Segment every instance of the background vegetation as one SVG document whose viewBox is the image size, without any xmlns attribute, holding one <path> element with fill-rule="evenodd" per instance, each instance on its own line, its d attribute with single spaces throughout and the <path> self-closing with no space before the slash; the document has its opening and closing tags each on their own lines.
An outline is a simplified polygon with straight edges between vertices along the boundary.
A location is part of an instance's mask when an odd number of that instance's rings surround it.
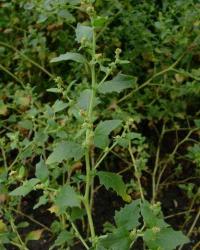
<svg viewBox="0 0 200 250">
<path fill-rule="evenodd" d="M 1 0 L 0 5 L 0 196 L 0 249 L 76 249 L 121 250 L 132 249 L 171 250 L 176 249 L 195 250 L 200 246 L 198 229 L 200 213 L 199 209 L 200 147 L 199 139 L 200 131 L 200 50 L 200 0 L 167 0 L 163 1 L 133 0 L 98 0 L 94 1 L 66 0 L 10 0 Z"/>
</svg>

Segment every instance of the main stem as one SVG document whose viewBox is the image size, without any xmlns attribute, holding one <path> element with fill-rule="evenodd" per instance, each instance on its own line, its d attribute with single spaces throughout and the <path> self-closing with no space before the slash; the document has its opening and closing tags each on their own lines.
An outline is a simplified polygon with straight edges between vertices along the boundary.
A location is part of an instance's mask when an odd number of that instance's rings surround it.
<svg viewBox="0 0 200 250">
<path fill-rule="evenodd" d="M 132 151 L 131 143 L 129 140 L 129 151 L 133 165 L 135 172 L 135 176 L 137 180 L 138 184 L 138 187 L 140 192 L 141 200 L 144 201 L 144 195 L 142 185 L 140 179 L 140 175 L 141 175 L 138 169 L 137 164 Z"/>
<path fill-rule="evenodd" d="M 157 193 L 156 184 L 156 177 L 159 166 L 159 162 L 160 152 L 161 145 L 163 138 L 163 137 L 165 133 L 165 124 L 164 122 L 162 130 L 158 143 L 156 155 L 155 164 L 152 176 L 152 203 L 154 204 L 156 200 Z"/>
<path fill-rule="evenodd" d="M 93 128 L 93 109 L 95 96 L 96 82 L 95 62 L 96 48 L 96 41 L 95 30 L 93 30 L 92 52 L 91 68 L 92 88 L 91 94 L 89 107 L 88 110 L 88 127 L 86 133 L 86 150 L 85 154 L 86 172 L 86 185 L 84 199 L 84 204 L 86 211 L 88 219 L 88 221 L 90 229 L 92 244 L 93 245 L 95 244 L 95 240 L 96 236 L 95 235 L 95 231 L 92 217 L 92 213 L 90 205 L 90 188 L 92 181 L 92 172 L 90 158 L 91 148 L 92 144 Z"/>
</svg>

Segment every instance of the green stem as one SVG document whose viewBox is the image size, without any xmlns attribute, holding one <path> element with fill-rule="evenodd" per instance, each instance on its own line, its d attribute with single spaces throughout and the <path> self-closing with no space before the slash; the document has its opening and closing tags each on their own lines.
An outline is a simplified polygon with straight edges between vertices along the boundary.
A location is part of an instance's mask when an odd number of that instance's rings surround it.
<svg viewBox="0 0 200 250">
<path fill-rule="evenodd" d="M 118 143 L 117 139 L 111 146 L 104 151 L 102 155 L 100 155 L 99 159 L 97 159 L 95 166 L 94 164 L 94 169 L 97 169 L 102 162 L 111 151 L 112 153 L 112 151 Z M 124 129 L 121 135 L 122 138 L 124 134 L 125 136 L 125 131 Z"/>
<path fill-rule="evenodd" d="M 195 128 L 188 132 L 188 133 L 185 138 L 178 143 L 177 144 L 174 149 L 173 151 L 168 158 L 165 163 L 163 167 L 159 173 L 157 180 L 157 182 L 155 184 L 155 191 L 154 189 L 155 194 L 153 195 L 157 194 L 161 180 L 162 177 L 165 171 L 168 166 L 168 165 L 173 158 L 177 152 L 180 146 L 189 140 L 189 138 L 193 132 L 197 131 L 198 129 Z"/>
<path fill-rule="evenodd" d="M 93 109 L 96 91 L 96 78 L 95 65 L 96 45 L 96 39 L 95 32 L 93 29 L 92 55 L 91 66 L 92 90 L 91 93 L 89 108 L 88 109 L 88 127 L 86 133 L 86 150 L 85 154 L 86 172 L 86 185 L 85 190 L 84 201 L 83 201 L 86 211 L 88 219 L 88 221 L 90 229 L 92 245 L 94 245 L 96 236 L 95 235 L 95 231 L 92 217 L 92 213 L 90 205 L 90 189 L 92 181 L 92 172 L 90 158 L 91 148 L 92 144 L 93 128 Z"/>
<path fill-rule="evenodd" d="M 142 89 L 148 85 L 150 84 L 153 79 L 166 73 L 175 69 L 173 68 L 180 62 L 183 57 L 184 57 L 185 53 L 179 57 L 174 63 L 167 68 L 157 73 L 156 73 L 146 81 L 135 89 L 120 99 L 117 103 L 118 104 L 122 102 L 128 98 L 129 98 L 136 92 Z"/>
<path fill-rule="evenodd" d="M 89 201 L 84 198 L 83 202 L 84 204 L 88 219 L 89 226 L 91 235 L 91 241 L 93 247 L 95 244 L 96 238 L 94 226 L 93 221 L 92 214 L 90 206 Z"/>
<path fill-rule="evenodd" d="M 71 225 L 74 230 L 77 237 L 82 243 L 85 247 L 87 249 L 89 249 L 89 247 L 86 242 L 81 235 L 78 229 L 71 219 L 68 213 L 63 214 L 65 215 L 65 216 L 71 224 Z"/>
<path fill-rule="evenodd" d="M 195 203 L 197 198 L 199 198 L 200 192 L 200 187 L 197 191 L 197 192 L 194 196 L 192 200 L 188 210 L 188 214 L 186 214 L 186 219 L 182 227 L 182 229 L 184 229 L 186 225 L 187 223 L 188 225 L 189 218 L 190 220 L 189 213 L 192 209 Z"/>
<path fill-rule="evenodd" d="M 135 176 L 137 180 L 140 193 L 140 195 L 143 202 L 144 200 L 144 195 L 140 179 L 140 175 L 141 175 L 137 167 L 137 164 L 134 156 L 132 150 L 131 146 L 131 142 L 129 140 L 129 151 L 133 165 L 135 172 Z"/>
<path fill-rule="evenodd" d="M 77 236 L 85 247 L 87 249 L 89 249 L 89 247 L 85 241 L 82 237 L 78 230 L 76 226 L 72 221 L 71 223 L 72 227 L 74 230 Z"/>
<path fill-rule="evenodd" d="M 94 195 L 94 179 L 93 177 L 91 181 L 90 194 L 90 205 L 91 209 L 93 207 Z M 95 163 L 94 148 L 92 148 L 91 153 L 91 165 L 92 169 L 94 169 Z"/>
<path fill-rule="evenodd" d="M 152 202 L 154 205 L 156 198 L 156 176 L 158 169 L 159 165 L 160 151 L 162 141 L 165 131 L 165 124 L 163 124 L 162 132 L 161 133 L 158 144 L 156 155 L 155 164 L 152 177 Z"/>
<path fill-rule="evenodd" d="M 189 215 L 191 213 L 197 211 L 194 209 L 191 209 L 184 211 L 169 215 L 164 217 L 164 219 L 168 219 L 179 216 L 184 215 Z"/>
<path fill-rule="evenodd" d="M 198 241 L 196 245 L 191 249 L 194 250 L 198 250 L 199 248 L 197 247 L 200 247 L 200 241 Z"/>
<path fill-rule="evenodd" d="M 0 69 L 2 70 L 9 75 L 16 81 L 21 84 L 22 87 L 25 88 L 25 85 L 24 84 L 20 79 L 7 69 L 1 64 L 0 65 Z"/>
<path fill-rule="evenodd" d="M 4 149 L 2 146 L 1 150 L 4 163 L 5 170 L 8 171 L 8 167 L 7 163 L 6 154 Z"/>
<path fill-rule="evenodd" d="M 20 250 L 22 246 L 19 244 L 13 241 L 10 241 L 11 244 L 19 248 L 19 250 Z"/>
<path fill-rule="evenodd" d="M 14 233 L 15 231 L 18 240 L 21 246 L 20 249 L 24 250 L 28 250 L 28 249 L 25 244 L 22 240 L 17 230 L 13 221 L 13 219 L 11 219 L 10 222 L 11 227 L 13 231 Z"/>
<path fill-rule="evenodd" d="M 103 153 L 103 154 L 97 162 L 94 167 L 94 169 L 97 169 L 102 162 L 106 157 L 118 143 L 117 141 L 115 142 L 114 142 L 112 146 Z"/>
<path fill-rule="evenodd" d="M 190 228 L 187 234 L 188 237 L 190 237 L 198 221 L 200 217 L 200 208 Z M 183 245 L 181 245 L 178 250 L 181 250 L 183 247 Z"/>
<path fill-rule="evenodd" d="M 85 194 L 84 196 L 87 201 L 89 197 L 90 184 L 91 178 L 90 174 L 91 175 L 90 160 L 90 154 L 88 149 L 87 148 L 85 157 L 86 167 L 86 183 Z"/>
<path fill-rule="evenodd" d="M 22 216 L 27 218 L 34 223 L 42 227 L 43 228 L 45 228 L 43 229 L 49 232 L 52 233 L 52 230 L 45 225 L 40 222 L 36 220 L 30 216 L 24 213 L 19 210 L 12 208 L 10 208 L 10 210 L 15 212 L 16 213 L 21 215 Z"/>
<path fill-rule="evenodd" d="M 46 74 L 51 78 L 53 78 L 53 75 L 43 67 L 39 64 L 27 56 L 23 53 L 18 50 L 12 46 L 6 43 L 2 42 L 0 42 L 0 46 L 1 45 L 10 49 L 14 51 L 18 54 L 23 58 L 28 61 L 32 64 L 38 68 Z"/>
</svg>

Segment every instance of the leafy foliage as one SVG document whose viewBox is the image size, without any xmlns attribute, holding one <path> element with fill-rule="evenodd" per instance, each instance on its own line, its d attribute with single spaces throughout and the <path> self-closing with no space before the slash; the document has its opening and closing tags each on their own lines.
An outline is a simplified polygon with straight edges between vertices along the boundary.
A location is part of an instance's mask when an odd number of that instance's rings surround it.
<svg viewBox="0 0 200 250">
<path fill-rule="evenodd" d="M 142 249 L 141 244 L 152 250 L 157 249 L 171 250 L 183 245 L 194 248 L 198 247 L 195 232 L 199 215 L 194 213 L 199 206 L 198 192 L 199 194 L 198 180 L 200 175 L 199 112 L 200 77 L 199 62 L 200 31 L 199 26 L 200 9 L 198 0 L 164 1 L 113 0 L 111 5 L 108 0 L 32 0 L 10 1 L 2 0 L 0 6 L 0 191 L 0 249 L 35 249 L 41 244 L 44 249 L 61 249 L 82 248 L 96 250 Z M 176 212 L 180 216 L 179 220 L 172 219 Z M 109 196 L 109 206 L 105 201 Z M 102 231 L 103 224 L 107 221 Z"/>
<path fill-rule="evenodd" d="M 152 213 L 158 212 L 157 207 L 151 208 L 151 205 L 146 202 L 142 202 L 139 200 L 137 200 L 128 205 L 127 205 L 115 214 L 115 221 L 117 228 L 113 229 L 112 233 L 109 233 L 105 239 L 100 239 L 99 245 L 97 249 L 101 246 L 105 249 L 111 249 L 118 250 L 122 247 L 125 249 L 129 249 L 132 242 L 138 237 L 137 234 L 139 234 L 139 230 L 136 230 L 140 224 L 139 220 L 141 215 L 147 228 L 145 229 L 144 234 L 144 241 L 148 248 L 153 250 L 162 249 L 173 250 L 178 246 L 183 244 L 188 243 L 188 238 L 179 231 L 175 231 L 164 222 L 163 217 L 159 219 L 163 221 L 163 223 L 158 225 L 156 216 L 154 220 L 149 213 L 148 215 L 151 217 L 147 217 L 147 214 L 143 208 L 150 210 L 152 210 Z M 154 221 L 154 224 L 146 224 L 149 220 Z M 141 210 L 139 209 L 141 205 Z"/>
<path fill-rule="evenodd" d="M 108 137 L 111 132 L 115 129 L 120 126 L 122 121 L 120 120 L 109 120 L 105 121 L 101 121 L 97 126 L 94 132 L 94 144 L 98 147 L 102 149 L 106 148 L 109 144 L 109 139 Z"/>
<path fill-rule="evenodd" d="M 175 231 L 170 228 L 164 228 L 157 232 L 153 231 L 156 229 L 148 229 L 144 234 L 144 240 L 149 248 L 153 250 L 160 249 L 158 248 L 169 250 L 176 249 L 177 246 L 182 245 L 186 243 L 188 243 L 188 238 L 185 236 L 180 232 Z"/>
<path fill-rule="evenodd" d="M 82 157 L 82 148 L 77 144 L 73 142 L 69 141 L 63 141 L 65 142 L 60 142 L 55 148 L 52 153 L 47 159 L 46 163 L 48 164 L 59 163 L 63 161 L 63 160 L 67 160 L 71 158 L 75 158 L 73 159 L 78 160 Z"/>
<path fill-rule="evenodd" d="M 63 54 L 57 57 L 52 59 L 51 62 L 52 63 L 66 61 L 70 60 L 81 63 L 85 63 L 86 62 L 85 58 L 81 55 L 82 54 L 69 52 L 64 54 Z"/>
<path fill-rule="evenodd" d="M 100 180 L 100 184 L 104 185 L 108 190 L 110 188 L 117 192 L 117 194 L 121 196 L 121 197 L 125 197 L 126 195 L 126 186 L 124 182 L 123 181 L 121 176 L 110 172 L 99 171 L 97 174 Z"/>
<path fill-rule="evenodd" d="M 10 193 L 11 196 L 25 196 L 32 191 L 34 187 L 39 181 L 38 179 L 34 178 L 33 178 L 29 180 L 24 182 L 23 185 L 17 188 Z"/>
<path fill-rule="evenodd" d="M 101 84 L 98 89 L 99 92 L 104 94 L 107 93 L 115 92 L 120 93 L 122 90 L 130 88 L 133 88 L 135 82 L 135 78 L 134 77 L 121 74 L 119 74 L 111 80 L 109 81 L 107 81 Z"/>
<path fill-rule="evenodd" d="M 121 210 L 116 212 L 115 215 L 115 220 L 117 227 L 121 227 L 127 229 L 125 230 L 130 230 L 139 226 L 140 208 L 140 201 L 138 200 L 139 201 L 135 201 L 127 205 L 122 209 Z"/>
<path fill-rule="evenodd" d="M 57 195 L 56 194 L 55 203 L 57 205 L 59 209 L 63 211 L 66 207 L 79 207 L 80 205 L 80 200 L 78 196 L 74 190 L 71 186 L 63 186 L 59 191 Z"/>
</svg>

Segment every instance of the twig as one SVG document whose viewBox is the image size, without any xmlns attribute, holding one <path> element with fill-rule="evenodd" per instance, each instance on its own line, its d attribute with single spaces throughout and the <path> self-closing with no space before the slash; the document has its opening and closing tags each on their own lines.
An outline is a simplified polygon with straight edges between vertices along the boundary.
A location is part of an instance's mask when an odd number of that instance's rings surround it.
<svg viewBox="0 0 200 250">
<path fill-rule="evenodd" d="M 169 215 L 164 217 L 164 219 L 169 219 L 174 217 L 183 215 L 189 213 L 197 211 L 194 209 L 190 209 L 192 210 L 188 210 L 184 211 Z"/>
<path fill-rule="evenodd" d="M 51 233 L 52 233 L 51 229 L 50 229 L 46 226 L 40 222 L 29 216 L 30 215 L 25 214 L 22 212 L 13 208 L 10 208 L 10 210 L 16 212 L 14 213 L 20 214 L 20 215 L 25 217 L 29 219 L 29 220 L 42 227 L 47 231 Z"/>
<path fill-rule="evenodd" d="M 22 87 L 25 88 L 25 86 L 23 82 L 23 81 L 20 80 L 20 79 L 7 69 L 1 64 L 0 65 L 0 69 L 1 69 L 6 73 L 12 77 L 14 79 L 16 79 L 14 80 L 21 84 Z"/>
<path fill-rule="evenodd" d="M 190 228 L 187 234 L 187 235 L 189 238 L 192 233 L 200 217 L 200 208 Z M 181 250 L 183 246 L 184 245 L 181 245 L 178 250 Z"/>
<path fill-rule="evenodd" d="M 181 145 L 185 143 L 188 140 L 192 133 L 196 131 L 198 129 L 194 129 L 190 131 L 189 131 L 185 138 L 178 143 L 175 147 L 173 151 L 170 155 L 170 156 L 166 162 L 165 163 L 162 169 L 159 174 L 156 185 L 156 189 L 155 190 L 157 191 L 159 187 L 161 179 L 168 165 L 168 164 L 174 156 Z"/>
<path fill-rule="evenodd" d="M 14 51 L 26 60 L 28 61 L 35 66 L 41 70 L 51 78 L 53 78 L 53 75 L 43 67 L 39 64 L 27 56 L 23 53 L 19 51 L 19 50 L 8 44 L 0 41 L 0 45 L 1 45 L 10 49 Z"/>
<path fill-rule="evenodd" d="M 129 149 L 128 149 L 130 154 L 133 165 L 135 172 L 135 176 L 137 180 L 140 193 L 140 195 L 143 202 L 144 200 L 144 195 L 140 179 L 140 174 L 138 170 L 136 161 L 132 151 L 131 143 L 129 140 Z"/>
<path fill-rule="evenodd" d="M 174 68 L 180 61 L 183 57 L 184 57 L 185 53 L 179 57 L 172 65 L 165 69 L 155 74 L 142 84 L 138 87 L 132 91 L 128 94 L 121 98 L 117 103 L 118 104 L 122 102 L 128 98 L 132 96 L 132 94 L 140 90 L 148 85 L 149 85 L 149 84 L 153 79 L 170 71 L 174 69 Z"/>
<path fill-rule="evenodd" d="M 156 155 L 155 164 L 152 177 L 152 202 L 154 203 L 155 201 L 157 192 L 155 191 L 157 190 L 156 187 L 156 175 L 159 167 L 160 151 L 162 140 L 165 133 L 165 124 L 163 124 L 161 135 L 160 135 L 158 143 Z"/>
</svg>

